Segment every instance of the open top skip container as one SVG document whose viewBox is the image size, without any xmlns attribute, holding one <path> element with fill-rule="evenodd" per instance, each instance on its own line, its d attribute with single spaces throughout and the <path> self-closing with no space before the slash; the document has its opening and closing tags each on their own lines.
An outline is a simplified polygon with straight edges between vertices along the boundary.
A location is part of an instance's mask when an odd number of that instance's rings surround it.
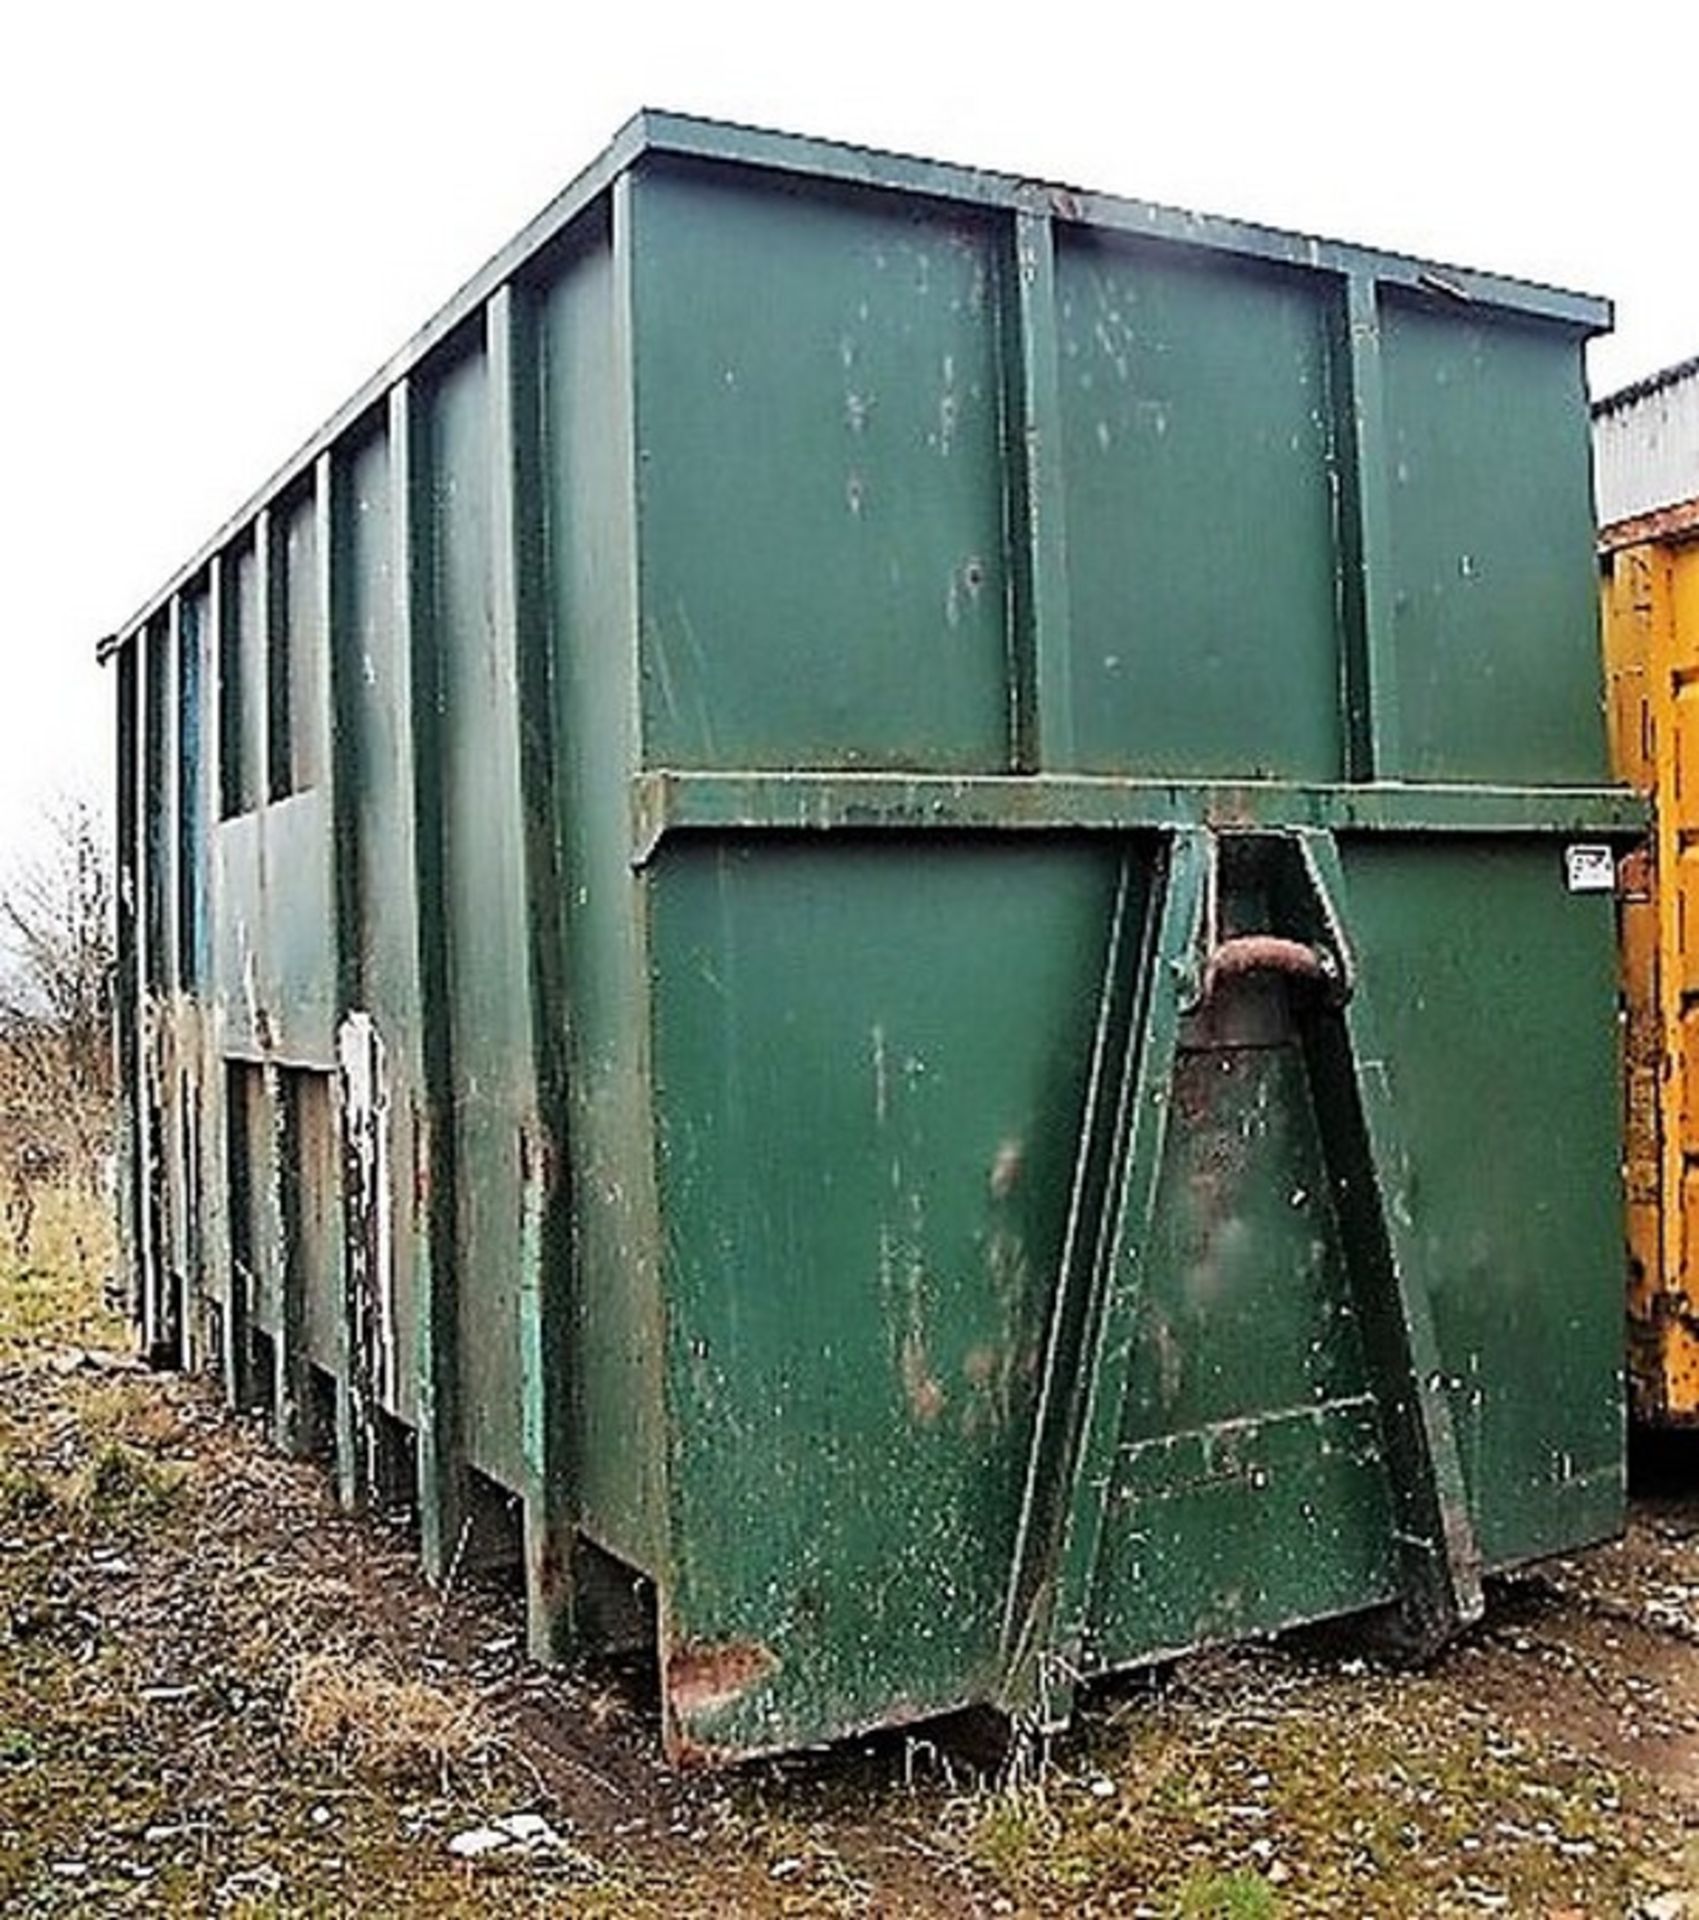
<svg viewBox="0 0 1699 1920">
<path fill-rule="evenodd" d="M 1629 1383 L 1633 1414 L 1650 1425 L 1699 1425 L 1699 1001 L 1694 992 L 1699 944 L 1699 869 L 1692 856 L 1699 830 L 1699 784 L 1693 776 L 1694 715 L 1699 698 L 1699 361 L 1688 360 L 1601 399 L 1593 408 L 1602 604 L 1613 766 L 1654 804 L 1655 831 L 1624 869 L 1620 915 L 1625 1023 Z"/>
<path fill-rule="evenodd" d="M 648 114 L 480 275 L 111 641 L 119 703 L 125 1245 L 151 1350 L 221 1371 L 288 1446 L 332 1451 L 349 1500 L 414 1488 L 431 1572 L 515 1540 L 539 1655 L 617 1630 L 634 1571 L 652 1598 L 670 1750 L 733 1757 L 982 1701 L 1061 1719 L 1081 1676 L 1200 1644 L 1388 1604 L 1427 1643 L 1478 1612 L 1482 1572 L 1610 1533 L 1623 1500 L 1619 1149 L 1610 849 L 1639 829 L 1640 803 L 1606 781 L 1581 343 L 1609 317 L 1599 302 L 1312 239 L 849 149 Z"/>
</svg>

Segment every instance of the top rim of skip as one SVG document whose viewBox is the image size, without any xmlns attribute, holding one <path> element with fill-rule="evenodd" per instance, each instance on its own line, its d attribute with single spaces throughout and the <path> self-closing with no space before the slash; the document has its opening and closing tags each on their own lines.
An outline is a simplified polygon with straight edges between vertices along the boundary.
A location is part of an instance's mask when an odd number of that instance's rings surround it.
<svg viewBox="0 0 1699 1920">
<path fill-rule="evenodd" d="M 446 302 L 138 608 L 96 646 L 103 662 L 131 640 L 274 500 L 506 284 L 647 154 L 693 158 L 1052 220 L 1264 261 L 1272 265 L 1357 278 L 1430 303 L 1501 310 L 1594 334 L 1610 330 L 1614 314 L 1609 300 L 1552 286 L 1247 221 L 835 141 L 767 130 L 660 109 L 644 108 L 524 227 L 454 292 Z"/>
</svg>

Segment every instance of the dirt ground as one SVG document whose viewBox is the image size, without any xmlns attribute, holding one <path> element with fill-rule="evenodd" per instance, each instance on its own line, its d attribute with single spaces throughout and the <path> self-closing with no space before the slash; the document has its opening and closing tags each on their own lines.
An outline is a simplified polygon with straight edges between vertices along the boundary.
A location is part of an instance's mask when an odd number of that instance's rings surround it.
<svg viewBox="0 0 1699 1920">
<path fill-rule="evenodd" d="M 406 1537 L 341 1514 L 319 1469 L 278 1459 L 201 1384 L 135 1369 L 102 1289 L 109 1250 L 89 1211 L 57 1202 L 38 1216 L 30 1257 L 0 1259 L 0 1910 L 7 1914 L 432 1915 L 1116 1915 L 1231 1920 L 1307 1915 L 1699 1916 L 1699 1458 L 1665 1460 L 1659 1488 L 1638 1500 L 1626 1540 L 1500 1585 L 1485 1624 L 1424 1675 L 1385 1670 L 1345 1638 L 1203 1658 L 1089 1697 L 1076 1732 L 1046 1755 L 1001 1759 L 983 1744 L 910 1733 L 730 1776 L 678 1776 L 661 1766 L 643 1675 L 608 1670 L 545 1678 L 521 1659 L 517 1600 L 494 1590 L 431 1591 L 418 1576 Z"/>
</svg>

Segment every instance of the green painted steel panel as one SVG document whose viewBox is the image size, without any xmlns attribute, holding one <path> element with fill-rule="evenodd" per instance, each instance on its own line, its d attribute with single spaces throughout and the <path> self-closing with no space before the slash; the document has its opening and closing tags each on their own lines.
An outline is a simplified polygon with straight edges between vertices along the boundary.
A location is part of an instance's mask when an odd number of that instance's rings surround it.
<svg viewBox="0 0 1699 1920">
<path fill-rule="evenodd" d="M 623 291 L 610 233 L 599 227 L 549 282 L 541 303 L 546 526 L 555 563 L 550 580 L 561 840 L 565 879 L 562 920 L 569 1047 L 567 1078 L 579 1304 L 567 1334 L 580 1358 L 573 1373 L 580 1435 L 578 1500 L 587 1533 L 652 1574 L 666 1564 L 662 1340 L 649 1098 L 644 899 L 631 878 L 628 776 L 636 764 L 635 557 L 627 509 L 632 484 L 629 416 L 622 417 Z"/>
<path fill-rule="evenodd" d="M 327 757 L 323 737 L 326 630 L 319 602 L 317 504 L 311 494 L 289 506 L 279 526 L 280 551 L 275 590 L 280 604 L 275 612 L 277 641 L 272 664 L 269 715 L 270 791 L 274 798 L 314 786 L 324 778 Z"/>
<path fill-rule="evenodd" d="M 210 887 L 213 903 L 213 983 L 222 1015 L 223 1045 L 231 1056 L 258 1057 L 263 1051 L 260 991 L 260 957 L 264 943 L 259 814 L 251 812 L 220 822 L 213 839 Z"/>
<path fill-rule="evenodd" d="M 488 366 L 481 354 L 451 364 L 427 398 L 425 444 L 430 596 L 426 613 L 437 667 L 436 776 L 441 793 L 442 896 L 432 907 L 446 951 L 446 1041 L 452 1068 L 452 1137 L 447 1175 L 452 1179 L 461 1415 L 468 1458 L 505 1485 L 518 1485 L 522 1466 L 518 1314 L 521 1196 L 521 1132 L 530 1111 L 531 1035 L 525 972 L 526 929 L 517 756 L 516 672 L 511 637 L 498 633 L 492 607 Z"/>
<path fill-rule="evenodd" d="M 1352 1397 L 1365 1387 L 1364 1368 L 1304 1065 L 1295 1035 L 1199 1048 L 1182 1043 L 1174 1084 L 1171 1123 L 1150 1261 L 1154 1277 L 1141 1316 L 1123 1443 Z M 1261 990 L 1278 1000 L 1283 990 L 1276 985 Z"/>
<path fill-rule="evenodd" d="M 220 689 L 223 702 L 224 815 L 236 815 L 255 807 L 266 793 L 265 719 L 269 668 L 262 619 L 261 569 L 252 536 L 235 549 L 226 566 L 227 596 L 224 617 L 228 624 Z"/>
<path fill-rule="evenodd" d="M 1386 464 L 1391 502 L 1394 653 L 1400 746 L 1389 777 L 1603 783 L 1608 777 L 1600 667 L 1587 399 L 1581 358 L 1568 332 L 1385 298 L 1380 313 L 1387 419 Z"/>
<path fill-rule="evenodd" d="M 416 1017 L 416 945 L 411 872 L 395 856 L 412 838 L 413 798 L 409 747 L 411 679 L 396 622 L 392 501 L 392 466 L 387 433 L 374 433 L 353 450 L 348 462 L 351 508 L 341 529 L 346 547 L 340 620 L 347 639 L 340 721 L 350 734 L 344 800 L 355 822 L 351 848 L 359 923 L 356 947 L 361 998 L 399 1019 Z"/>
<path fill-rule="evenodd" d="M 330 808 L 326 791 L 321 786 L 292 794 L 265 807 L 258 818 L 264 891 L 261 914 L 263 940 L 259 968 L 261 1005 L 267 1017 L 268 1050 L 288 1064 L 328 1069 L 334 1061 L 336 1013 L 335 926 Z"/>
<path fill-rule="evenodd" d="M 158 621 L 147 632 L 142 651 L 143 740 L 141 766 L 143 896 L 140 906 L 144 935 L 144 978 L 147 989 L 157 996 L 173 989 L 175 943 L 172 911 L 174 854 L 173 838 L 175 717 L 168 629 Z"/>
<path fill-rule="evenodd" d="M 1054 1270 L 1061 1246 L 1115 876 L 1106 848 L 879 841 L 819 849 L 784 842 L 704 848 L 669 858 L 655 879 L 656 1052 L 674 1542 L 666 1625 L 674 1648 L 759 1647 L 762 1678 L 745 1693 L 689 1715 L 689 1737 L 706 1745 L 784 1745 L 835 1730 L 966 1704 L 992 1681 Z"/>
<path fill-rule="evenodd" d="M 180 983 L 186 991 L 197 992 L 205 986 L 209 960 L 208 901 L 202 877 L 207 867 L 207 840 L 211 828 L 212 794 L 206 766 L 208 669 L 211 650 L 211 602 L 205 589 L 184 595 L 181 604 L 178 709 L 179 749 L 179 796 L 175 874 L 177 885 L 177 947 Z"/>
<path fill-rule="evenodd" d="M 1059 239 L 1056 265 L 1067 568 L 1070 588 L 1073 767 L 1088 771 L 1336 779 L 1343 773 L 1337 458 L 1328 348 L 1333 289 L 1328 282 L 1066 228 Z"/>
<path fill-rule="evenodd" d="M 633 287 L 646 757 L 658 765 L 961 767 L 993 770 L 1009 762 L 1008 604 L 994 237 L 977 217 L 902 199 L 773 192 L 731 173 L 646 168 L 633 183 Z"/>
<path fill-rule="evenodd" d="M 1414 1160 L 1408 1191 L 1412 1226 L 1432 1278 L 1436 1332 L 1485 1559 L 1506 1564 L 1605 1535 L 1620 1525 L 1624 1488 L 1623 1315 L 1616 944 L 1611 895 L 1567 891 L 1561 845 L 1362 841 L 1345 849 L 1351 921 L 1382 1017 L 1390 1079 Z"/>
<path fill-rule="evenodd" d="M 1396 1600 L 1398 1584 L 1384 1462 L 1371 1399 L 1366 1396 L 1164 1434 L 1127 1447 L 1117 1461 L 1094 1617 L 1093 1667 L 1107 1668 L 1270 1632 Z"/>
<path fill-rule="evenodd" d="M 419 1058 L 418 924 L 413 850 L 415 805 L 411 748 L 412 675 L 398 621 L 393 462 L 388 432 L 372 432 L 347 457 L 348 508 L 339 525 L 341 602 L 334 616 L 347 641 L 339 681 L 338 723 L 344 743 L 341 795 L 347 821 L 345 858 L 353 900 L 351 997 L 374 1024 L 379 1050 L 376 1096 L 381 1103 L 389 1182 L 378 1197 L 383 1210 L 379 1257 L 387 1251 L 373 1314 L 381 1364 L 374 1368 L 374 1386 L 387 1410 L 409 1421 L 417 1419 L 416 1371 L 402 1359 L 418 1352 L 415 1213 L 416 1133 L 423 1092 Z"/>
</svg>

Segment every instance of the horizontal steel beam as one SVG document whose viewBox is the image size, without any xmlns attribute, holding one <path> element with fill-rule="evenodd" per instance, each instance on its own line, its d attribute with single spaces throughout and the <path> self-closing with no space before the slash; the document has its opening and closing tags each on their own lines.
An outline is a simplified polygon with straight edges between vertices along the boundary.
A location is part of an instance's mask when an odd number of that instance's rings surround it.
<svg viewBox="0 0 1699 1920">
<path fill-rule="evenodd" d="M 665 836 L 689 830 L 816 831 L 915 829 L 998 830 L 1049 829 L 1167 830 L 1186 825 L 1230 829 L 1320 828 L 1338 832 L 1582 834 L 1620 840 L 1644 833 L 1650 813 L 1644 800 L 1627 788 L 1394 783 L 1323 785 L 1269 781 L 1185 782 L 1118 776 L 996 775 L 747 771 L 732 773 L 654 770 L 633 781 L 634 866 L 648 865 Z"/>
</svg>

